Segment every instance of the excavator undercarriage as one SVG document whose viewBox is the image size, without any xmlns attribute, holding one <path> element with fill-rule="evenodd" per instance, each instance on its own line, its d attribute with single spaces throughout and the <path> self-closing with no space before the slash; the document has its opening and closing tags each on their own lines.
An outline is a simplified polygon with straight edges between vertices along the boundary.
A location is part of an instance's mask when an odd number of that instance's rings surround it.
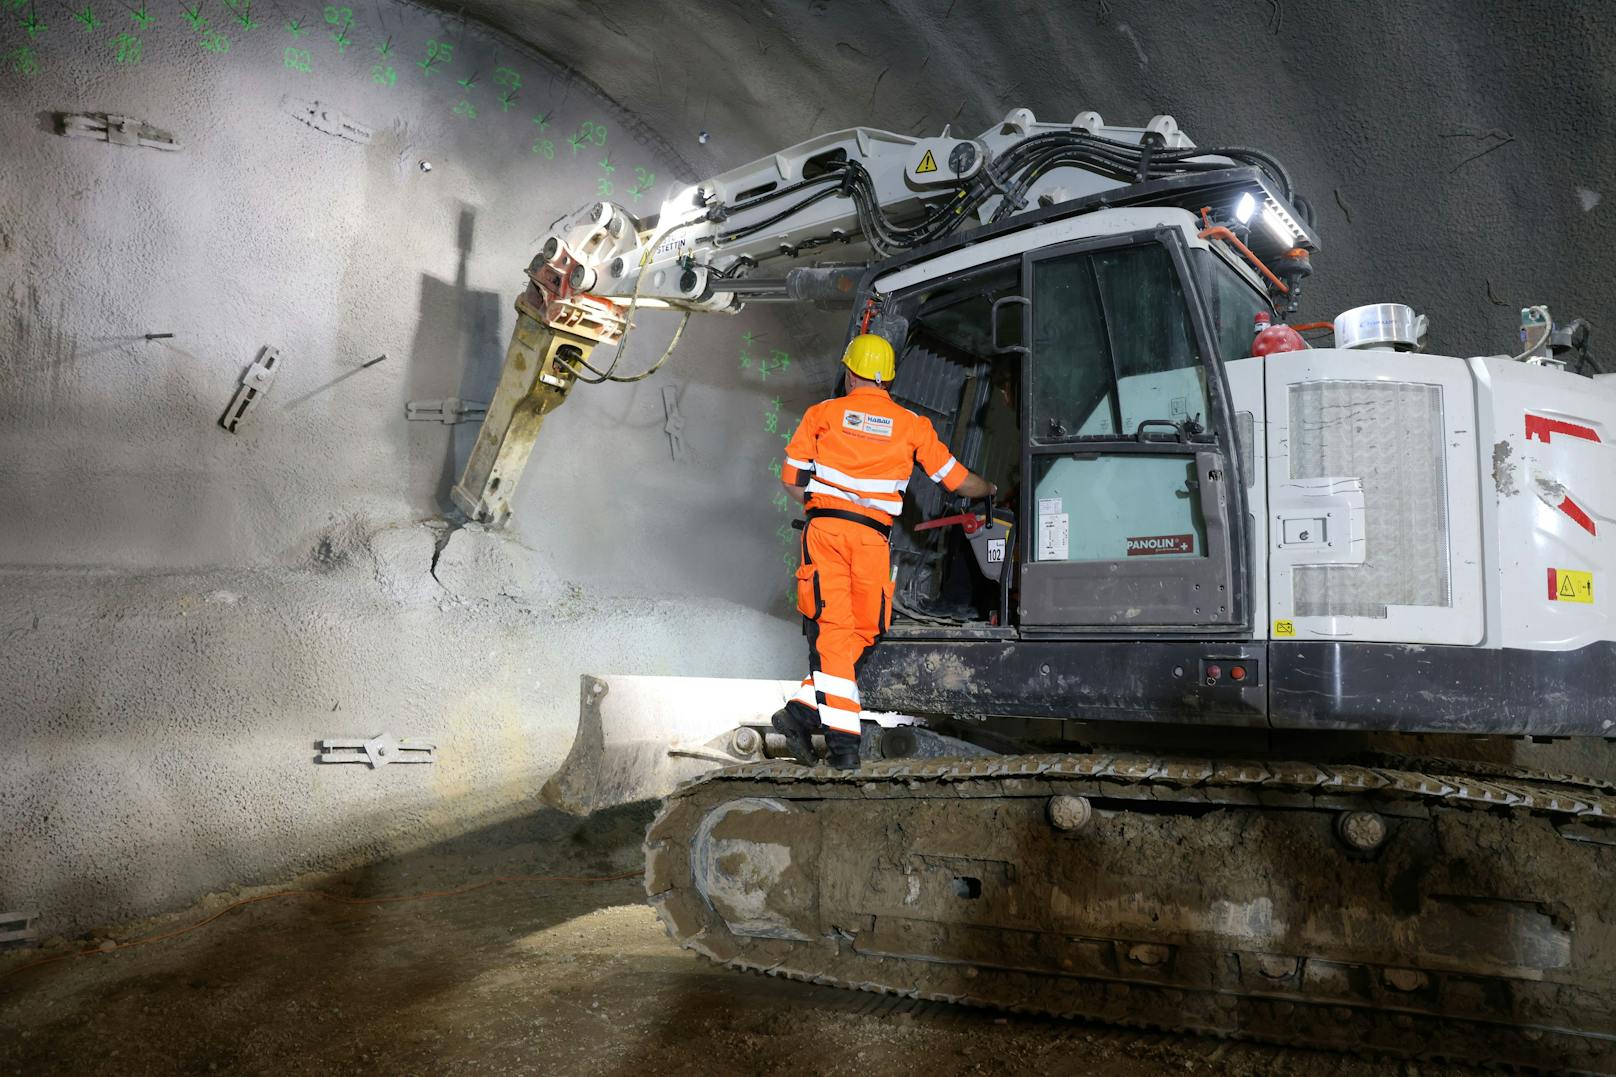
<svg viewBox="0 0 1616 1077">
<path fill-rule="evenodd" d="M 1575 1072 L 1616 1070 L 1616 788 L 1590 780 L 1492 765 L 1395 759 L 1337 766 L 1096 753 L 871 762 L 851 773 L 771 761 L 716 771 L 672 794 L 647 833 L 647 894 L 679 944 L 734 969 L 921 999 L 1304 1045 Z"/>
</svg>

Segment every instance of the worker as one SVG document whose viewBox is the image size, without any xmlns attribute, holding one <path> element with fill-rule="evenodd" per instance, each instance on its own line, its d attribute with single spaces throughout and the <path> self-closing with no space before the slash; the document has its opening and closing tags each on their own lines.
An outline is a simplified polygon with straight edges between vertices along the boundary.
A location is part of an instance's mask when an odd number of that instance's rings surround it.
<svg viewBox="0 0 1616 1077">
<path fill-rule="evenodd" d="M 894 348 L 878 334 L 856 335 L 843 352 L 847 393 L 809 408 L 786 448 L 781 477 L 789 495 L 806 507 L 795 596 L 809 642 L 809 671 L 796 695 L 773 718 L 774 728 L 784 735 L 793 755 L 806 766 L 816 764 L 811 735 L 823 729 L 830 765 L 847 770 L 858 766 L 862 710 L 856 672 L 861 656 L 889 626 L 892 616 L 891 529 L 916 462 L 931 480 L 970 499 L 990 497 L 998 488 L 960 465 L 937 436 L 930 422 L 893 401 L 886 388 L 895 374 Z"/>
</svg>

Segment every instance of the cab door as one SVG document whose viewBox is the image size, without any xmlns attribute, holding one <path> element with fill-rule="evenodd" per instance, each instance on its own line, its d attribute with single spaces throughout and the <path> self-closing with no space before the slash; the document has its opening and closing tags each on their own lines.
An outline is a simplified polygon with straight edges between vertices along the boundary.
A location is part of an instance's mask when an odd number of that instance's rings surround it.
<svg viewBox="0 0 1616 1077">
<path fill-rule="evenodd" d="M 1207 630 L 1248 624 L 1243 588 L 1246 572 L 1238 462 L 1233 459 L 1227 398 L 1180 232 L 1168 229 L 1047 248 L 1025 255 L 1023 437 L 1022 562 L 1018 615 L 1024 634 L 1058 634 L 1060 630 L 1129 631 Z"/>
</svg>

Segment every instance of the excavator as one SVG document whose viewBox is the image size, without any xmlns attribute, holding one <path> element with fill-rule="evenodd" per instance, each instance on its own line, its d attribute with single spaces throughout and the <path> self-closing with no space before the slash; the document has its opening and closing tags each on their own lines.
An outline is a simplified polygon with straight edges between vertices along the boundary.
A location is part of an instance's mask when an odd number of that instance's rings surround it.
<svg viewBox="0 0 1616 1077">
<path fill-rule="evenodd" d="M 647 896 L 677 943 L 729 968 L 926 1000 L 1323 1047 L 1561 1072 L 1616 1073 L 1616 783 L 1535 758 L 1599 760 L 1616 723 L 1609 536 L 1616 527 L 1616 385 L 1586 353 L 1586 324 L 1524 309 L 1519 353 L 1465 358 L 1426 353 L 1425 319 L 1399 303 L 1372 303 L 1310 327 L 1289 325 L 1319 246 L 1311 209 L 1276 156 L 1245 146 L 1197 147 L 1169 116 L 1121 128 L 1090 112 L 1053 124 L 1017 108 L 978 137 L 914 137 L 861 127 L 823 135 L 672 193 L 654 216 L 599 201 L 560 223 L 532 263 L 498 390 L 453 496 L 469 517 L 499 527 L 543 421 L 576 384 L 633 381 L 656 372 L 618 369 L 637 309 L 720 314 L 757 301 L 846 306 L 849 332 L 879 332 L 899 354 L 892 396 L 930 421 L 961 462 L 1008 492 L 1003 504 L 965 505 L 921 481 L 893 534 L 893 623 L 859 671 L 866 711 L 859 769 L 807 768 L 790 759 L 768 720 L 797 682 L 586 675 L 574 750 L 543 796 L 570 811 L 662 798 L 645 843 Z M 1328 328 L 1331 347 L 1302 338 Z"/>
</svg>

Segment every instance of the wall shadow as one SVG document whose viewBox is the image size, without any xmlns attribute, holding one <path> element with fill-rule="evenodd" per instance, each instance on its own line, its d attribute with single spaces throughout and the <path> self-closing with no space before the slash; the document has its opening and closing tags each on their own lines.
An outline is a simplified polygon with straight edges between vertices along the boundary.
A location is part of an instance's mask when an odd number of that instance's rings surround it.
<svg viewBox="0 0 1616 1077">
<path fill-rule="evenodd" d="M 468 267 L 475 245 L 476 210 L 462 204 L 457 229 L 458 266 L 453 282 L 422 273 L 416 329 L 410 346 L 406 384 L 408 401 L 434 400 L 452 397 L 485 403 L 491 400 L 501 372 L 504 346 L 500 323 L 503 293 L 470 288 Z M 450 426 L 425 422 L 410 422 L 409 441 L 410 471 L 416 477 L 435 475 L 434 494 L 441 510 L 452 511 L 449 491 L 463 469 L 480 426 L 474 421 Z"/>
</svg>

